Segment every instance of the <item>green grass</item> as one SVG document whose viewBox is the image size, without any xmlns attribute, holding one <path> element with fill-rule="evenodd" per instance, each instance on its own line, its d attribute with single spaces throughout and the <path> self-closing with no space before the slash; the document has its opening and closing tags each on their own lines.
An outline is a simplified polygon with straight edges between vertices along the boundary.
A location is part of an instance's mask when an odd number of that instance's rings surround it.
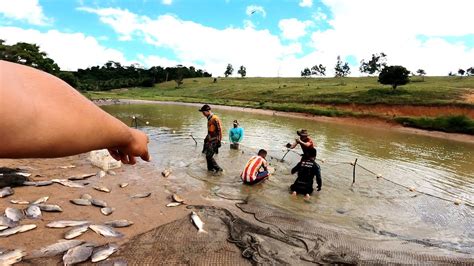
<svg viewBox="0 0 474 266">
<path fill-rule="evenodd" d="M 406 126 L 430 130 L 438 130 L 438 131 L 462 133 L 474 135 L 474 120 L 470 119 L 465 116 L 446 116 L 442 117 L 430 118 L 425 117 L 419 118 L 403 117 L 395 118 L 396 121 Z"/>
</svg>

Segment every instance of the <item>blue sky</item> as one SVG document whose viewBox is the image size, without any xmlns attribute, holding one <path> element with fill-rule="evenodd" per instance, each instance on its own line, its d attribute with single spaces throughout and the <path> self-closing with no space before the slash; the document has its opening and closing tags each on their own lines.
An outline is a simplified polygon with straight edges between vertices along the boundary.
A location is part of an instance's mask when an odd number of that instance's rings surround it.
<svg viewBox="0 0 474 266">
<path fill-rule="evenodd" d="M 359 76 L 358 68 L 360 60 L 369 58 L 371 54 L 382 52 L 388 54 L 388 64 L 401 64 L 413 71 L 421 67 L 430 75 L 445 75 L 460 68 L 467 68 L 474 65 L 474 28 L 470 24 L 474 0 L 452 0 L 448 6 L 447 1 L 435 0 L 268 0 L 255 1 L 233 0 L 64 0 L 0 0 L 0 37 L 10 43 L 21 41 L 38 43 L 63 69 L 73 70 L 103 63 L 109 60 L 119 61 L 125 64 L 137 63 L 145 67 L 156 65 L 171 66 L 178 64 L 193 65 L 211 72 L 216 76 L 222 75 L 228 62 L 237 67 L 245 64 L 249 76 L 297 76 L 304 67 L 320 64 L 326 65 L 330 76 L 338 55 L 350 64 L 353 76 Z"/>
</svg>

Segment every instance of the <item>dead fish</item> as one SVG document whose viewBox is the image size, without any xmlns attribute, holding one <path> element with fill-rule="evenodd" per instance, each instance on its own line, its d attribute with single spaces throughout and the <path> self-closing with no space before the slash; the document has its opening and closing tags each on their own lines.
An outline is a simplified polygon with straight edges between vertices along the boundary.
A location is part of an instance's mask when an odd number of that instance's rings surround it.
<svg viewBox="0 0 474 266">
<path fill-rule="evenodd" d="M 80 226 L 88 224 L 90 224 L 90 221 L 70 220 L 61 220 L 57 221 L 54 221 L 47 224 L 46 227 L 53 228 L 60 228 L 71 227 Z"/>
<path fill-rule="evenodd" d="M 198 233 L 202 232 L 207 233 L 205 230 L 203 230 L 204 223 L 203 222 L 197 214 L 193 211 L 191 214 L 191 219 L 194 224 L 197 228 L 198 229 Z"/>
<path fill-rule="evenodd" d="M 18 222 L 19 221 L 25 217 L 23 211 L 19 209 L 10 207 L 7 207 L 5 210 L 5 215 L 6 217 L 14 222 Z"/>
<path fill-rule="evenodd" d="M 123 234 L 119 232 L 114 230 L 112 227 L 105 225 L 99 225 L 95 224 L 97 225 L 91 225 L 88 227 L 98 234 L 107 237 L 123 237 Z"/>
<path fill-rule="evenodd" d="M 36 182 L 32 181 L 24 181 L 22 184 L 22 185 L 27 186 L 36 186 Z"/>
<path fill-rule="evenodd" d="M 34 224 L 28 224 L 24 225 L 21 225 L 11 228 L 6 229 L 2 231 L 0 231 L 0 237 L 7 237 L 14 234 L 19 233 L 25 232 L 36 228 L 37 226 Z"/>
<path fill-rule="evenodd" d="M 98 172 L 97 175 L 99 178 L 102 178 L 106 176 L 106 172 L 102 170 Z"/>
<path fill-rule="evenodd" d="M 94 186 L 93 188 L 99 191 L 106 192 L 106 193 L 110 193 L 110 189 L 104 186 Z"/>
<path fill-rule="evenodd" d="M 80 176 L 72 176 L 67 179 L 71 181 L 76 180 L 83 180 L 91 177 L 97 175 L 94 173 L 90 174 L 84 174 Z"/>
<path fill-rule="evenodd" d="M 92 199 L 91 202 L 91 204 L 97 207 L 99 207 L 103 208 L 108 206 L 108 205 L 105 201 L 96 199 Z"/>
<path fill-rule="evenodd" d="M 89 206 L 91 205 L 91 201 L 87 199 L 73 199 L 71 200 L 70 201 L 70 202 L 76 205 L 85 206 Z"/>
<path fill-rule="evenodd" d="M 136 194 L 130 197 L 135 198 L 142 198 L 149 197 L 151 194 L 151 192 L 145 192 L 147 193 L 142 193 Z"/>
<path fill-rule="evenodd" d="M 61 207 L 57 205 L 53 204 L 38 204 L 37 206 L 39 207 L 41 211 L 50 212 L 61 212 L 63 211 Z"/>
<path fill-rule="evenodd" d="M 34 204 L 40 204 L 46 202 L 49 198 L 49 196 L 46 196 L 42 197 L 38 199 L 31 203 Z"/>
<path fill-rule="evenodd" d="M 39 187 L 44 186 L 48 186 L 53 184 L 53 181 L 49 180 L 44 180 L 46 181 L 39 181 L 35 182 L 35 186 Z"/>
<path fill-rule="evenodd" d="M 81 235 L 87 231 L 89 227 L 89 225 L 87 224 L 85 225 L 79 226 L 74 228 L 67 232 L 65 234 L 64 238 L 69 240 Z"/>
<path fill-rule="evenodd" d="M 31 175 L 31 173 L 27 173 L 17 172 L 13 174 L 18 175 L 26 177 L 30 177 Z"/>
<path fill-rule="evenodd" d="M 118 220 L 108 221 L 103 224 L 105 224 L 116 228 L 127 227 L 135 223 L 132 222 L 127 220 L 122 219 L 124 220 Z"/>
<path fill-rule="evenodd" d="M 40 208 L 36 205 L 31 205 L 25 210 L 25 214 L 27 218 L 32 219 L 40 219 L 41 217 L 41 212 Z"/>
<path fill-rule="evenodd" d="M 82 199 L 91 200 L 92 200 L 92 196 L 88 194 L 82 194 L 80 198 Z"/>
<path fill-rule="evenodd" d="M 61 185 L 73 188 L 84 188 L 84 185 L 77 183 L 64 179 L 52 179 L 51 181 L 55 182 L 56 183 L 61 184 Z"/>
<path fill-rule="evenodd" d="M 90 256 L 91 256 L 95 246 L 95 244 L 90 243 L 86 243 L 79 246 L 69 249 L 63 257 L 63 261 L 64 265 L 73 265 L 88 260 Z"/>
<path fill-rule="evenodd" d="M 77 240 L 58 240 L 60 241 L 56 243 L 40 249 L 41 250 L 34 251 L 31 255 L 31 257 L 35 258 L 40 257 L 49 257 L 58 255 L 63 253 L 70 249 L 82 244 L 85 241 Z"/>
<path fill-rule="evenodd" d="M 10 187 L 3 187 L 5 188 L 0 189 L 0 198 L 3 198 L 14 194 L 14 190 Z"/>
<path fill-rule="evenodd" d="M 115 176 L 116 174 L 116 172 L 112 170 L 108 170 L 107 173 L 107 174 Z"/>
<path fill-rule="evenodd" d="M 170 169 L 166 169 L 162 172 L 162 176 L 166 178 L 167 177 L 171 174 L 172 170 Z"/>
<path fill-rule="evenodd" d="M 29 201 L 21 200 L 12 199 L 11 198 L 10 203 L 14 204 L 25 205 L 31 204 L 30 203 Z"/>
<path fill-rule="evenodd" d="M 169 203 L 165 206 L 168 207 L 175 207 L 183 204 L 179 202 L 171 202 L 173 203 Z"/>
<path fill-rule="evenodd" d="M 0 216 L 0 226 L 13 227 L 17 226 L 18 224 L 18 222 L 13 221 L 5 216 Z"/>
<path fill-rule="evenodd" d="M 96 262 L 101 261 L 106 259 L 111 255 L 117 251 L 119 247 L 117 244 L 115 244 L 111 243 L 100 247 L 95 248 L 93 252 L 91 260 L 92 262 Z"/>
<path fill-rule="evenodd" d="M 108 259 L 98 264 L 100 266 L 127 266 L 128 264 L 128 263 L 125 259 L 121 258 L 115 259 L 116 258 L 112 259 Z"/>
<path fill-rule="evenodd" d="M 128 183 L 120 183 L 119 186 L 120 188 L 124 188 L 128 186 L 130 184 Z"/>
<path fill-rule="evenodd" d="M 107 216 L 113 213 L 115 209 L 116 208 L 108 207 L 103 207 L 105 208 L 101 208 L 101 213 L 105 215 L 106 216 Z"/>
<path fill-rule="evenodd" d="M 21 261 L 22 259 L 26 254 L 24 251 L 17 249 L 18 250 L 7 251 L 1 254 L 0 257 L 0 265 L 4 266 L 5 265 L 12 265 Z"/>
<path fill-rule="evenodd" d="M 180 195 L 174 194 L 173 193 L 172 198 L 175 202 L 184 203 L 184 199 L 179 196 Z"/>
<path fill-rule="evenodd" d="M 4 230 L 10 227 L 7 227 L 9 226 L 4 225 L 0 225 L 0 231 Z"/>
<path fill-rule="evenodd" d="M 73 165 L 67 165 L 65 166 L 60 166 L 57 168 L 64 169 L 74 168 L 77 166 Z"/>
</svg>

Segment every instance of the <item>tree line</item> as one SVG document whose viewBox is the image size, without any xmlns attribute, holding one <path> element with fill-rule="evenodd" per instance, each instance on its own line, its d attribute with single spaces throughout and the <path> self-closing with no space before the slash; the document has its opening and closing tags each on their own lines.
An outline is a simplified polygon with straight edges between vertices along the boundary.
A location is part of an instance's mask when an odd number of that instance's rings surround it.
<svg viewBox="0 0 474 266">
<path fill-rule="evenodd" d="M 147 69 L 137 64 L 132 64 L 128 66 L 122 64 L 118 62 L 110 61 L 101 66 L 94 66 L 74 71 L 62 71 L 55 61 L 48 57 L 46 53 L 40 50 L 39 45 L 21 42 L 11 45 L 6 45 L 4 40 L 0 40 L 0 60 L 4 60 L 22 64 L 42 70 L 60 78 L 75 88 L 82 90 L 109 90 L 118 88 L 137 87 L 152 87 L 157 83 L 174 80 L 179 86 L 184 78 L 207 77 L 212 77 L 212 74 L 192 66 L 188 67 L 182 65 L 178 65 L 174 67 L 168 67 L 154 66 Z"/>
</svg>

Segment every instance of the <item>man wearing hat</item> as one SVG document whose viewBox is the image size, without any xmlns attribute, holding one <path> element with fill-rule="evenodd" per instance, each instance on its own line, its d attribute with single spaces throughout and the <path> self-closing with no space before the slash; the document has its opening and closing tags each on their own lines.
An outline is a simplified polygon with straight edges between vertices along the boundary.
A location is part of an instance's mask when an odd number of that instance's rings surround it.
<svg viewBox="0 0 474 266">
<path fill-rule="evenodd" d="M 238 150 L 239 148 L 239 143 L 242 141 L 244 134 L 243 128 L 239 127 L 239 124 L 237 120 L 234 120 L 233 123 L 233 129 L 232 127 L 229 131 L 229 134 L 230 148 Z"/>
<path fill-rule="evenodd" d="M 209 105 L 205 104 L 198 110 L 206 117 L 208 121 L 207 125 L 208 129 L 208 133 L 206 137 L 205 136 L 203 151 L 206 155 L 207 165 L 208 171 L 223 172 L 222 168 L 218 165 L 213 156 L 218 153 L 218 150 L 221 145 L 222 135 L 222 128 L 220 119 L 216 115 L 211 112 L 211 108 Z"/>
<path fill-rule="evenodd" d="M 286 146 L 287 148 L 292 149 L 299 145 L 301 146 L 303 152 L 303 156 L 307 155 L 310 149 L 316 148 L 314 146 L 313 140 L 310 138 L 306 129 L 302 129 L 297 131 L 297 135 L 300 137 L 295 139 L 295 143 L 291 144 L 289 142 Z"/>
</svg>

